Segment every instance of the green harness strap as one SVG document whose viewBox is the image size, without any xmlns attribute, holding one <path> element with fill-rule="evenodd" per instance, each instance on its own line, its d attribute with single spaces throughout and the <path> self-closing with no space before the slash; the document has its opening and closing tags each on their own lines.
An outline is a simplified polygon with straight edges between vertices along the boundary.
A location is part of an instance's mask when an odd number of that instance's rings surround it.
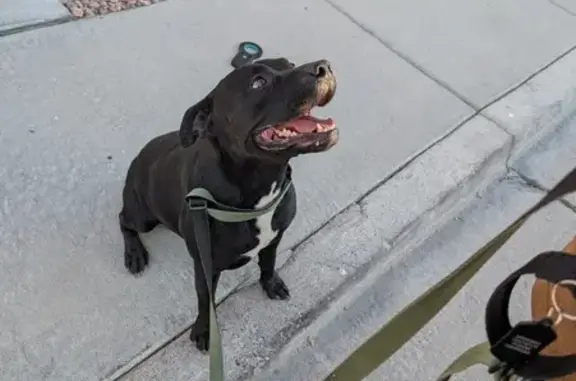
<svg viewBox="0 0 576 381">
<path fill-rule="evenodd" d="M 502 368 L 493 374 L 493 379 L 496 381 L 514 381 L 519 378 L 513 374 L 505 373 L 506 369 L 500 367 L 500 361 L 493 356 L 490 350 L 490 342 L 483 342 L 467 350 L 454 361 L 442 374 L 438 379 L 438 381 L 448 381 L 453 375 L 465 371 L 475 365 L 483 365 L 490 369 Z"/>
<path fill-rule="evenodd" d="M 244 209 L 228 206 L 215 200 L 209 191 L 204 188 L 195 188 L 188 193 L 185 198 L 190 206 L 190 201 L 196 202 L 200 202 L 200 205 L 194 205 L 189 208 L 193 211 L 204 210 L 213 218 L 219 221 L 229 223 L 244 222 L 255 219 L 261 216 L 274 211 L 283 199 L 292 184 L 290 180 L 287 180 L 280 192 L 269 204 L 261 208 L 253 209 Z"/>
<path fill-rule="evenodd" d="M 459 373 L 466 370 L 472 366 L 477 364 L 481 364 L 490 367 L 494 366 L 496 362 L 490 351 L 490 345 L 488 342 L 484 342 L 473 347 L 468 350 L 460 356 L 446 369 L 440 377 L 438 381 L 447 381 L 451 375 Z"/>
<path fill-rule="evenodd" d="M 515 232 L 519 230 L 532 215 L 550 203 L 568 194 L 576 191 L 576 167 L 533 207 L 475 253 L 464 263 L 393 317 L 390 321 L 359 347 L 328 376 L 325 381 L 361 381 L 370 374 L 406 343 L 432 319 L 509 239 Z M 456 360 L 441 376 L 437 381 L 447 381 L 454 374 L 462 371 L 475 364 L 494 364 L 494 357 L 486 347 L 487 343 L 483 343 L 469 350 Z M 496 373 L 497 380 L 509 380 L 513 376 Z"/>
<path fill-rule="evenodd" d="M 213 297 L 212 276 L 212 262 L 209 221 L 208 216 L 222 222 L 231 223 L 244 222 L 255 219 L 268 213 L 273 213 L 284 198 L 292 184 L 289 173 L 279 194 L 266 206 L 256 209 L 242 209 L 229 206 L 216 201 L 209 191 L 203 188 L 195 188 L 186 195 L 185 199 L 192 214 L 196 242 L 209 295 L 209 381 L 224 381 L 224 371 L 221 338 L 220 330 L 217 321 Z"/>
</svg>

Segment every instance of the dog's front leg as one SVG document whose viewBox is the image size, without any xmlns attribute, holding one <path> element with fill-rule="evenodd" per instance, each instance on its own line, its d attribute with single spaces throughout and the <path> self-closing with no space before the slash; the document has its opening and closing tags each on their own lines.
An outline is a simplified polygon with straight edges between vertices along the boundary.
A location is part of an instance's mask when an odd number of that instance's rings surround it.
<svg viewBox="0 0 576 381">
<path fill-rule="evenodd" d="M 258 263 L 261 271 L 260 279 L 260 283 L 263 289 L 269 298 L 285 300 L 290 297 L 289 289 L 275 270 L 275 265 L 277 253 L 277 249 L 284 233 L 280 232 L 272 241 L 269 245 L 265 247 L 258 253 L 259 259 Z"/>
<path fill-rule="evenodd" d="M 191 328 L 190 337 L 200 351 L 207 351 L 209 348 L 209 297 L 209 291 L 205 279 L 203 270 L 200 262 L 199 257 L 194 257 L 194 267 L 195 287 L 197 296 L 198 314 L 196 320 Z M 214 300 L 216 290 L 219 278 L 220 278 L 220 273 L 215 273 L 212 277 L 212 299 Z"/>
</svg>

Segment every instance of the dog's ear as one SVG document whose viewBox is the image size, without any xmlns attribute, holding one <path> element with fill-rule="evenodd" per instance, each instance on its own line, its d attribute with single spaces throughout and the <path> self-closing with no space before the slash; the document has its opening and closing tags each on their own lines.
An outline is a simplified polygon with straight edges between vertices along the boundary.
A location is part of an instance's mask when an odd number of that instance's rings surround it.
<svg viewBox="0 0 576 381">
<path fill-rule="evenodd" d="M 211 121 L 212 103 L 212 96 L 210 94 L 201 101 L 187 109 L 182 119 L 179 133 L 182 146 L 187 147 L 191 145 L 199 138 L 201 138 L 207 134 Z"/>
</svg>

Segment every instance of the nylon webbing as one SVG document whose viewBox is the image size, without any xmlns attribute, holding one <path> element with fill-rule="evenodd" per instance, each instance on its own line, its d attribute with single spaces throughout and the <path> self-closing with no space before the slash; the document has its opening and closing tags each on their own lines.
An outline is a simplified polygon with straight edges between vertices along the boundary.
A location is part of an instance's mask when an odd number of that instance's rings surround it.
<svg viewBox="0 0 576 381">
<path fill-rule="evenodd" d="M 185 198 L 187 202 L 195 202 L 199 204 L 190 206 L 190 210 L 198 210 L 196 209 L 206 210 L 211 217 L 219 221 L 232 223 L 237 222 L 243 222 L 255 219 L 263 215 L 274 211 L 283 199 L 290 187 L 291 181 L 287 180 L 277 197 L 267 205 L 261 208 L 253 209 L 242 209 L 229 206 L 216 201 L 209 191 L 204 188 L 196 188 L 189 192 Z"/>
</svg>

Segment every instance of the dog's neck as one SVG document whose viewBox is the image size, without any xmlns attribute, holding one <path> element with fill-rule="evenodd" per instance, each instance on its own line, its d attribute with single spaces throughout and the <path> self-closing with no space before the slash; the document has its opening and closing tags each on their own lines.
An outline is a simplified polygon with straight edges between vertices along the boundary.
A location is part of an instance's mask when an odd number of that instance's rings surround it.
<svg viewBox="0 0 576 381">
<path fill-rule="evenodd" d="M 240 158 L 232 155 L 220 149 L 220 154 L 223 172 L 228 180 L 233 184 L 238 187 L 242 196 L 242 207 L 247 207 L 252 208 L 265 196 L 275 189 L 279 191 L 284 184 L 290 174 L 290 169 L 288 161 L 275 163 L 276 162 L 264 162 L 255 158 Z"/>
</svg>

